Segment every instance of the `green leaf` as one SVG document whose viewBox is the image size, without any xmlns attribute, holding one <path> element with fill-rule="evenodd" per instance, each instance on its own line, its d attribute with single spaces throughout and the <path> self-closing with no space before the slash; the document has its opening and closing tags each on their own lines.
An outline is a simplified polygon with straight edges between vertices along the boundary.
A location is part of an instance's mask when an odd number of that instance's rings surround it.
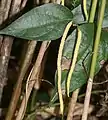
<svg viewBox="0 0 108 120">
<path fill-rule="evenodd" d="M 73 16 L 71 11 L 67 8 L 66 7 L 61 5 L 55 4 L 49 3 L 51 4 L 46 4 L 39 7 L 37 7 L 28 12 L 15 21 L 7 27 L 0 31 L 0 34 L 8 35 L 20 38 L 31 40 L 42 40 L 40 41 L 47 40 L 54 40 L 58 38 L 62 35 L 65 28 L 68 22 L 72 21 L 72 16 Z"/>
<path fill-rule="evenodd" d="M 94 34 L 94 29 L 93 24 L 84 24 L 80 26 L 79 27 L 82 32 L 82 40 L 79 51 L 77 63 L 71 79 L 70 90 L 70 92 L 74 91 L 75 89 L 79 88 L 84 84 L 86 83 L 88 76 L 90 68 L 90 64 L 92 55 L 92 50 Z M 107 46 L 108 48 L 108 42 L 107 37 L 108 39 L 108 33 L 104 31 L 102 31 L 102 35 L 100 44 L 99 49 L 99 50 L 96 67 L 96 73 L 100 70 L 101 66 L 100 65 L 100 61 L 103 60 L 107 60 L 108 58 L 108 51 Z M 74 30 L 70 36 L 68 36 L 67 40 L 66 40 L 63 54 L 63 58 L 66 58 L 68 61 L 72 59 L 72 56 L 74 48 L 76 41 L 76 30 Z M 61 84 L 62 88 L 64 94 L 65 92 L 66 80 L 68 72 L 68 69 L 62 71 L 62 82 Z M 57 89 L 57 78 L 56 76 L 55 79 L 55 86 L 56 86 L 52 95 L 51 99 L 51 103 L 55 102 L 58 98 Z M 83 67 L 82 62 L 84 63 L 85 68 Z M 63 62 L 62 64 L 64 64 Z M 55 75 L 57 76 L 57 74 Z"/>
<path fill-rule="evenodd" d="M 75 8 L 72 10 L 73 16 L 73 22 L 77 24 L 85 23 L 84 22 L 84 20 L 83 13 L 81 5 L 79 5 L 79 6 Z"/>
</svg>

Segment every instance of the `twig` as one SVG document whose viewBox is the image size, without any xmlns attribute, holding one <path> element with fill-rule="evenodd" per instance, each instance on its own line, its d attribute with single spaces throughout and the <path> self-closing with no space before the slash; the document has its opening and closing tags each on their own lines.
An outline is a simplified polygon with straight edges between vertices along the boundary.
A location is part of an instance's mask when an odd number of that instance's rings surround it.
<svg viewBox="0 0 108 120">
<path fill-rule="evenodd" d="M 91 94 L 94 94 L 105 93 L 108 91 L 106 90 L 94 90 L 96 91 L 92 91 Z M 78 99 L 80 99 L 81 97 L 85 97 L 86 94 L 85 93 L 80 95 L 79 94 Z"/>
<path fill-rule="evenodd" d="M 57 104 L 52 104 L 54 105 L 49 107 L 48 105 L 44 105 L 38 108 L 36 108 L 38 109 L 31 114 L 36 113 L 36 115 L 49 116 L 49 117 L 53 115 L 53 116 L 58 117 L 56 116 L 60 116 L 61 113 L 59 109 L 57 109 L 59 105 L 60 104 L 55 103 Z M 77 102 L 75 106 L 75 107 L 74 111 L 73 116 L 81 116 L 83 111 L 83 104 Z M 89 112 L 90 115 L 94 110 L 95 106 L 94 105 L 90 105 L 89 108 L 88 112 Z M 68 107 L 67 105 L 64 113 L 65 117 L 66 116 L 68 111 Z M 46 112 L 47 115 L 45 115 Z"/>
<path fill-rule="evenodd" d="M 23 0 L 21 1 L 20 10 L 22 10 L 24 8 L 27 2 L 27 0 Z"/>
<path fill-rule="evenodd" d="M 95 68 L 97 57 L 99 44 L 101 35 L 102 22 L 103 22 L 105 8 L 106 2 L 106 0 L 101 0 L 101 5 L 100 3 L 101 6 L 98 20 L 97 29 L 95 39 L 94 50 L 93 54 L 94 52 L 91 65 L 90 74 L 88 81 L 88 83 L 86 93 L 84 104 L 84 110 L 82 116 L 82 120 L 87 120 L 88 111 L 90 99 L 92 87 L 94 75 L 95 73 Z"/>
<path fill-rule="evenodd" d="M 33 69 L 30 79 L 33 80 L 31 79 L 36 79 L 37 81 L 36 77 L 40 66 L 45 52 L 47 47 L 47 41 L 46 41 L 42 43 L 38 56 L 34 66 Z M 25 100 L 27 104 L 29 98 L 34 85 L 36 81 L 31 81 L 29 85 L 28 84 L 27 92 L 24 96 L 24 97 L 21 104 L 18 114 L 18 117 L 17 115 L 16 120 L 22 120 L 24 116 L 24 112 L 26 111 L 24 111 L 26 106 L 25 105 Z"/>
<path fill-rule="evenodd" d="M 18 102 L 21 91 L 21 85 L 24 78 L 25 74 L 26 73 L 29 66 L 31 62 L 33 55 L 36 45 L 37 42 L 35 41 L 30 41 L 30 43 L 29 43 L 27 51 L 25 56 L 24 59 L 22 66 L 20 70 L 20 71 L 17 82 L 15 88 L 15 89 L 13 93 L 11 101 L 9 107 L 6 117 L 6 120 L 11 120 L 13 115 L 16 108 L 17 102 Z"/>
<path fill-rule="evenodd" d="M 69 109 L 68 108 L 69 112 L 68 110 L 67 120 L 73 120 L 74 111 L 77 99 L 79 93 L 79 89 L 76 89 L 73 93 L 68 107 Z"/>
<path fill-rule="evenodd" d="M 100 85 L 108 82 L 108 80 L 105 80 L 105 81 L 97 83 L 93 83 L 93 85 Z"/>
</svg>

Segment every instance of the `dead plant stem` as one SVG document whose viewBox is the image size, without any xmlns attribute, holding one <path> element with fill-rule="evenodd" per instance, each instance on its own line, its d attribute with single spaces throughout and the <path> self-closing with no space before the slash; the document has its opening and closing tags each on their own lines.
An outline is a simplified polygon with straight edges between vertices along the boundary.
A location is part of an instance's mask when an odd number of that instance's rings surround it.
<svg viewBox="0 0 108 120">
<path fill-rule="evenodd" d="M 75 107 L 77 100 L 79 92 L 79 89 L 76 89 L 73 93 L 68 107 L 69 109 L 68 108 L 69 112 L 68 110 L 67 120 L 73 120 L 74 112 Z"/>
<path fill-rule="evenodd" d="M 16 120 L 22 120 L 24 116 L 25 110 L 25 106 L 28 101 L 29 98 L 32 90 L 37 79 L 36 79 L 38 71 L 42 61 L 47 47 L 47 43 L 49 42 L 46 41 L 42 43 L 39 53 L 37 59 L 33 68 L 33 70 L 31 74 L 31 76 L 29 80 L 34 80 L 36 81 L 31 81 L 28 86 L 27 89 L 26 94 L 25 94 L 21 104 L 20 108 L 18 112 L 18 114 L 16 118 Z"/>
<path fill-rule="evenodd" d="M 29 46 L 28 44 L 28 48 L 26 54 L 24 58 L 24 60 L 22 64 L 22 66 L 19 73 L 18 79 L 16 84 L 15 89 L 13 93 L 11 101 L 9 107 L 6 117 L 6 120 L 11 120 L 16 108 L 18 100 L 19 100 L 19 97 L 21 92 L 21 88 L 22 82 L 24 78 L 25 74 L 26 73 L 29 66 L 31 62 L 33 55 L 36 45 L 37 42 L 35 41 L 30 41 Z"/>
</svg>

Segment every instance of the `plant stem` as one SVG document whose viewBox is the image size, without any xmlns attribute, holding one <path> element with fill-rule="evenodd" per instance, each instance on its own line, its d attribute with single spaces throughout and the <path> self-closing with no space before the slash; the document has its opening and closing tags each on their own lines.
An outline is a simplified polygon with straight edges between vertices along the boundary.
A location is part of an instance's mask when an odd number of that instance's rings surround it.
<svg viewBox="0 0 108 120">
<path fill-rule="evenodd" d="M 78 97 L 79 91 L 79 89 L 76 89 L 72 94 L 72 96 L 70 102 L 68 106 L 69 109 L 68 110 L 67 120 L 73 120 L 74 113 L 75 105 L 76 107 L 76 102 Z"/>
<path fill-rule="evenodd" d="M 28 46 L 27 51 L 23 59 L 24 59 L 22 63 L 22 64 L 19 74 L 17 82 L 15 86 L 15 89 L 12 95 L 11 101 L 9 106 L 7 114 L 5 120 L 11 120 L 16 108 L 19 98 L 20 94 L 21 94 L 21 90 L 22 82 L 29 66 L 31 62 L 34 52 L 37 42 L 38 41 L 30 41 L 29 45 Z"/>
<path fill-rule="evenodd" d="M 96 9 L 97 4 L 97 0 L 92 0 L 91 12 L 90 13 L 89 23 L 92 23 L 94 20 Z"/>
<path fill-rule="evenodd" d="M 86 20 L 87 22 L 88 20 L 88 16 L 86 4 L 87 0 L 83 0 L 83 8 Z"/>
<path fill-rule="evenodd" d="M 84 109 L 82 117 L 82 120 L 87 120 L 88 111 L 90 99 L 92 87 L 94 75 L 95 73 L 96 60 L 97 60 L 98 50 L 101 34 L 102 24 L 104 16 L 105 7 L 106 3 L 106 0 L 101 0 L 101 6 L 100 10 L 99 17 L 97 25 L 97 28 L 95 40 L 93 54 L 94 52 L 92 59 L 91 67 L 90 72 L 88 83 L 87 87 L 85 100 L 84 103 Z"/>
<path fill-rule="evenodd" d="M 64 0 L 62 0 L 62 3 L 61 3 L 64 7 Z"/>
<path fill-rule="evenodd" d="M 92 91 L 91 94 L 95 94 L 104 93 L 107 91 L 105 90 L 94 90 L 96 91 Z M 78 99 L 79 99 L 83 97 L 85 97 L 86 94 L 85 93 L 80 95 L 79 94 Z"/>
<path fill-rule="evenodd" d="M 95 66 L 98 52 L 98 48 L 100 40 L 101 35 L 102 21 L 103 23 L 104 13 L 105 8 L 106 0 L 102 0 L 101 11 L 100 9 L 100 14 L 97 26 L 97 30 L 96 35 L 94 47 L 94 52 L 91 66 L 90 77 L 91 78 L 93 79 L 95 70 Z"/>
<path fill-rule="evenodd" d="M 42 41 L 41 49 L 40 47 L 39 53 L 37 57 L 36 61 L 31 71 L 27 80 L 26 88 L 26 92 L 22 101 L 20 108 L 18 112 L 18 114 L 16 118 L 16 120 L 22 120 L 24 116 L 26 108 L 27 103 L 30 96 L 30 95 L 35 83 L 38 79 L 36 79 L 37 75 L 38 72 L 43 59 L 45 52 L 47 48 L 47 43 L 49 42 L 45 41 L 43 43 Z M 28 85 L 29 80 L 34 80 L 32 81 L 31 81 Z"/>
<path fill-rule="evenodd" d="M 58 90 L 60 105 L 60 109 L 62 116 L 63 114 L 64 107 L 63 102 L 62 92 L 61 85 L 61 64 L 62 54 L 64 46 L 65 40 L 69 30 L 72 25 L 72 21 L 69 23 L 68 24 L 66 27 L 63 35 L 61 41 L 58 54 L 57 65 L 58 79 Z"/>
<path fill-rule="evenodd" d="M 70 65 L 70 69 L 67 77 L 67 95 L 69 98 L 69 94 L 70 84 L 71 78 L 76 64 L 78 55 L 79 49 L 81 42 L 82 33 L 80 29 L 78 28 L 77 27 L 78 32 L 77 39 L 74 51 L 74 53 L 71 66 Z"/>
</svg>

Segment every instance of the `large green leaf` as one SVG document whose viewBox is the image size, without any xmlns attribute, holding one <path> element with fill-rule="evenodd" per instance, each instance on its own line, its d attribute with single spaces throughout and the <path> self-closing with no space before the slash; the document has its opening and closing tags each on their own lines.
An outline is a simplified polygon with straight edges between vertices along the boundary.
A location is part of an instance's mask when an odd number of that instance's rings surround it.
<svg viewBox="0 0 108 120">
<path fill-rule="evenodd" d="M 81 29 L 82 33 L 82 42 L 80 46 L 78 57 L 77 63 L 71 79 L 70 90 L 70 92 L 74 91 L 76 89 L 81 87 L 87 81 L 88 75 L 90 69 L 90 65 L 92 53 L 93 40 L 94 36 L 94 29 L 93 24 L 84 24 L 79 27 Z M 107 50 L 108 44 L 108 33 L 104 31 L 102 31 L 102 35 L 100 44 L 99 49 L 99 50 L 96 67 L 96 73 L 98 72 L 101 67 L 100 64 L 101 60 L 107 60 L 108 58 L 108 48 Z M 65 58 L 69 61 L 72 57 L 73 52 L 76 41 L 76 30 L 72 32 L 72 33 L 67 39 L 65 43 L 64 51 L 63 54 L 63 58 L 61 59 Z M 65 89 L 66 84 L 66 80 L 68 72 L 68 69 L 62 71 L 62 83 L 61 83 L 63 92 L 64 94 L 66 87 Z M 53 102 L 57 100 L 58 99 L 57 86 L 57 78 L 56 76 L 55 79 L 55 86 L 56 86 L 54 90 L 53 94 L 51 98 L 51 102 Z M 83 62 L 85 67 L 83 67 L 82 62 Z M 55 75 L 57 76 L 57 74 Z"/>
<path fill-rule="evenodd" d="M 61 5 L 55 4 L 49 3 L 51 4 L 46 4 L 35 8 L 25 14 L 18 19 L 7 27 L 0 31 L 0 34 L 2 34 L 14 36 L 20 38 L 22 38 L 30 40 L 54 40 L 60 37 L 63 33 L 64 29 L 66 26 L 68 22 L 72 21 L 72 16 L 73 16 L 71 11 L 67 8 L 66 7 Z"/>
</svg>

